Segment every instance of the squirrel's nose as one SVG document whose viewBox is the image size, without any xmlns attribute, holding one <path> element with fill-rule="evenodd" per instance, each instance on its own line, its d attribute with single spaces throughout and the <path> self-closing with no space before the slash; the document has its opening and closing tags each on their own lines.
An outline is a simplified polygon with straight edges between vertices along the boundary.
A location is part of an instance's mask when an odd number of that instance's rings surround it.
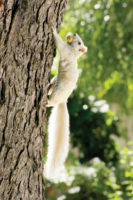
<svg viewBox="0 0 133 200">
<path fill-rule="evenodd" d="M 85 53 L 86 51 L 87 53 L 87 47 L 85 47 L 81 49 L 81 52 Z"/>
</svg>

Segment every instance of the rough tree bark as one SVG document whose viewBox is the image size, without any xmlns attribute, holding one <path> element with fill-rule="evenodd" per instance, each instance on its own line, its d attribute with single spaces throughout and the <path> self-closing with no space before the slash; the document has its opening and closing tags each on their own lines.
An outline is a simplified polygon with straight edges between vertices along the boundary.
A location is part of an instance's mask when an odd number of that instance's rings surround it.
<svg viewBox="0 0 133 200">
<path fill-rule="evenodd" d="M 44 141 L 44 127 L 47 96 L 47 90 L 48 80 L 55 50 L 52 32 L 48 25 L 55 24 L 58 30 L 62 20 L 62 16 L 68 0 L 7 0 L 1 1 L 0 16 L 0 200 L 44 200 L 43 177 L 43 159 L 42 152 Z"/>
</svg>

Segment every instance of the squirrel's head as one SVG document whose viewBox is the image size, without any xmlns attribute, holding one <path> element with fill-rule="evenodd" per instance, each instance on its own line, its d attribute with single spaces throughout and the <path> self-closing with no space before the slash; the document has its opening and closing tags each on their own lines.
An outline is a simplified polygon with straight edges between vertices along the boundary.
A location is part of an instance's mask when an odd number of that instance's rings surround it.
<svg viewBox="0 0 133 200">
<path fill-rule="evenodd" d="M 87 52 L 87 48 L 84 44 L 82 40 L 76 32 L 74 35 L 71 33 L 67 33 L 66 37 L 67 39 L 67 43 L 73 47 L 75 55 L 78 57 L 80 57 L 83 53 Z"/>
</svg>

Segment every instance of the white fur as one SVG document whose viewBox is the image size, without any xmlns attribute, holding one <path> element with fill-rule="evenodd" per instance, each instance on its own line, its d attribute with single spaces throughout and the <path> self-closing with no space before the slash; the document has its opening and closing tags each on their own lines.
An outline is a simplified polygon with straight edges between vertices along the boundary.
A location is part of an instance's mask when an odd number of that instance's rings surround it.
<svg viewBox="0 0 133 200">
<path fill-rule="evenodd" d="M 54 176 L 57 171 L 62 165 L 64 162 L 66 158 L 68 153 L 69 139 L 69 117 L 66 103 L 62 103 L 55 106 L 52 110 L 52 111 L 51 115 L 49 119 L 48 138 L 48 150 L 46 166 L 46 176 L 47 178 L 54 177 Z"/>
<path fill-rule="evenodd" d="M 83 54 L 82 49 L 83 48 L 87 49 L 84 45 L 81 39 L 77 34 L 73 36 L 73 40 L 72 44 L 64 43 L 57 33 L 56 30 L 53 30 L 54 38 L 58 49 L 60 54 L 60 60 L 58 73 L 55 84 L 53 88 L 53 90 L 49 98 L 48 105 L 46 106 L 54 106 L 49 120 L 48 133 L 48 150 L 45 174 L 47 178 L 49 178 L 53 177 L 57 170 L 61 167 L 64 162 L 66 158 L 68 153 L 69 139 L 69 117 L 66 103 L 68 98 L 72 92 L 76 85 L 77 80 L 78 78 L 77 59 Z"/>
<path fill-rule="evenodd" d="M 60 103 L 65 102 L 66 102 L 68 98 L 76 86 L 76 83 L 78 78 L 78 74 L 77 63 L 73 61 L 67 61 L 65 62 L 65 66 L 63 66 L 62 61 L 60 61 L 59 70 L 59 72 L 57 76 L 57 81 L 52 93 L 50 97 L 48 102 L 48 106 L 53 106 Z"/>
</svg>

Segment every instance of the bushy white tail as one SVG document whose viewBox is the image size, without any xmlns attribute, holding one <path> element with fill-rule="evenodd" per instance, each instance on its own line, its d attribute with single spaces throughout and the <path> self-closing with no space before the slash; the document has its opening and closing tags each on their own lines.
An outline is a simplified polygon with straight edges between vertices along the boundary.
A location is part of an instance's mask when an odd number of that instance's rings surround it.
<svg viewBox="0 0 133 200">
<path fill-rule="evenodd" d="M 54 176 L 56 172 L 63 164 L 67 156 L 69 147 L 69 116 L 66 103 L 60 103 L 62 104 L 55 105 L 55 106 L 52 110 L 49 120 L 48 133 L 48 152 L 47 156 L 46 169 L 45 174 L 47 178 L 50 178 Z"/>
</svg>

